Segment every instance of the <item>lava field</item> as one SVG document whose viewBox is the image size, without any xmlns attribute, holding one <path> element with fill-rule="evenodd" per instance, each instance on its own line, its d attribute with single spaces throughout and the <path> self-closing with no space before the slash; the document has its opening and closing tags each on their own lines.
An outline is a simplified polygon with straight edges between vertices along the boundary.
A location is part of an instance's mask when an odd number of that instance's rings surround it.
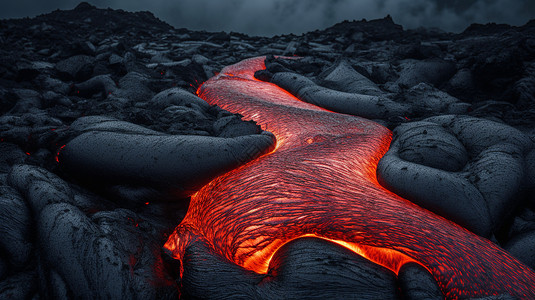
<svg viewBox="0 0 535 300">
<path fill-rule="evenodd" d="M 406 31 L 388 16 L 378 20 L 345 21 L 328 28 L 299 35 L 259 37 L 238 33 L 194 31 L 170 26 L 150 13 L 102 9 L 83 2 L 71 10 L 58 10 L 32 18 L 0 20 L 0 255 L 0 299 L 535 299 L 535 19 L 522 26 L 473 24 L 458 34 L 423 28 Z"/>
</svg>

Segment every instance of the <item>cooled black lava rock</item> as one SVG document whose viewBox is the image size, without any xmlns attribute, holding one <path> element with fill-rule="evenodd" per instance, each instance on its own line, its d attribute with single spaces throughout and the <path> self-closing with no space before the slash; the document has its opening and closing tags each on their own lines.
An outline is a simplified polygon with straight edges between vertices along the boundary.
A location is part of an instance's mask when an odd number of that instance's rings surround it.
<svg viewBox="0 0 535 300">
<path fill-rule="evenodd" d="M 5 173 L 9 171 L 12 165 L 24 163 L 28 156 L 16 145 L 11 143 L 4 142 L 0 144 L 0 172 Z"/>
<path fill-rule="evenodd" d="M 422 82 L 431 84 L 435 86 L 439 86 L 451 78 L 455 73 L 456 69 L 454 63 L 442 60 L 427 60 L 419 61 L 409 60 L 401 61 L 399 66 L 400 70 L 399 78 L 396 83 L 403 87 L 410 88 Z"/>
<path fill-rule="evenodd" d="M 394 273 L 380 266 L 375 264 L 347 249 L 331 242 L 316 238 L 300 238 L 286 244 L 275 253 L 270 263 L 267 275 L 262 275 L 246 270 L 211 252 L 209 248 L 201 241 L 187 248 L 184 259 L 184 275 L 182 279 L 184 296 L 193 299 L 203 298 L 218 299 L 266 299 L 285 298 L 318 299 L 399 299 L 396 288 L 396 277 Z"/>
<path fill-rule="evenodd" d="M 377 171 L 379 182 L 393 191 L 420 205 L 449 219 L 482 236 L 488 236 L 504 224 L 518 203 L 518 199 L 525 172 L 524 157 L 533 146 L 533 142 L 521 132 L 509 126 L 486 120 L 465 116 L 456 116 L 446 115 L 424 119 L 428 122 L 415 122 L 399 126 L 395 131 L 396 136 L 388 152 L 379 163 Z"/>
<path fill-rule="evenodd" d="M 59 153 L 58 160 L 63 167 L 74 176 L 79 177 L 94 183 L 139 186 L 148 186 L 165 190 L 172 196 L 189 196 L 216 176 L 233 169 L 273 149 L 275 145 L 275 137 L 269 133 L 241 136 L 230 138 L 183 135 L 164 135 L 159 133 L 143 134 L 135 134 L 97 131 L 84 133 L 70 141 Z"/>
<path fill-rule="evenodd" d="M 83 55 L 76 55 L 78 56 L 73 56 L 57 63 L 56 68 L 60 77 L 65 80 L 73 80 L 80 81 L 88 79 L 91 75 L 93 71 L 93 67 L 94 59 L 91 57 Z"/>
<path fill-rule="evenodd" d="M 269 81 L 288 91 L 303 101 L 322 107 L 335 112 L 350 114 L 372 119 L 379 119 L 383 118 L 387 119 L 409 115 L 410 108 L 401 104 L 395 102 L 386 97 L 344 92 L 333 90 L 317 85 L 311 80 L 301 75 L 288 72 L 280 72 L 273 75 Z"/>
<path fill-rule="evenodd" d="M 322 240 L 304 239 L 291 242 L 277 251 L 267 276 L 246 271 L 213 254 L 201 243 L 187 250 L 184 277 L 176 283 L 180 268 L 173 263 L 166 267 L 159 252 L 167 236 L 186 214 L 188 199 L 170 198 L 180 203 L 162 203 L 169 198 L 168 182 L 189 190 L 201 186 L 186 175 L 197 167 L 181 166 L 169 149 L 183 141 L 220 141 L 261 140 L 262 150 L 247 141 L 240 144 L 226 170 L 245 162 L 270 148 L 272 140 L 255 123 L 208 104 L 194 94 L 201 83 L 226 66 L 254 56 L 267 55 L 266 70 L 257 74 L 259 79 L 276 83 L 302 99 L 340 112 L 369 117 L 396 130 L 392 147 L 379 164 L 378 179 L 394 191 L 485 236 L 496 235 L 497 241 L 522 261 L 533 267 L 535 218 L 535 166 L 535 66 L 535 21 L 519 27 L 504 25 L 473 25 L 460 34 L 421 29 L 405 31 L 389 17 L 379 20 L 346 22 L 298 36 L 255 37 L 237 33 L 215 33 L 176 29 L 147 12 L 101 9 L 84 2 L 72 10 L 59 10 L 32 18 L 0 21 L 0 204 L 0 298 L 114 298 L 175 299 L 180 296 L 203 297 L 256 298 L 307 297 L 382 298 L 439 296 L 432 278 L 418 266 L 404 266 L 398 276 L 340 247 Z M 191 161 L 206 163 L 205 181 L 215 174 L 203 156 L 221 157 L 227 155 L 217 147 L 204 154 L 190 150 Z M 63 171 L 56 160 L 63 163 L 69 154 L 71 174 Z M 90 185 L 75 175 L 83 175 L 100 180 L 98 185 Z M 183 168 L 182 183 L 177 184 L 177 170 Z M 301 55 L 301 59 L 285 59 L 279 56 Z M 507 294 L 488 299 L 508 299 Z M 113 143 L 115 152 L 105 145 Z"/>
<path fill-rule="evenodd" d="M 154 254 L 159 252 L 160 245 L 157 238 L 157 231 L 150 222 L 127 209 L 114 209 L 107 211 L 94 212 L 88 217 L 86 209 L 96 210 L 98 206 L 90 203 L 83 194 L 71 189 L 68 184 L 56 176 L 42 169 L 26 165 L 17 165 L 10 171 L 8 182 L 22 193 L 29 202 L 35 222 L 36 233 L 32 234 L 36 237 L 40 278 L 39 289 L 42 296 L 49 298 L 129 298 L 142 296 L 144 298 L 159 298 L 174 295 L 176 287 L 160 271 L 163 267 L 159 256 Z"/>
<path fill-rule="evenodd" d="M 22 270 L 25 266 L 31 257 L 33 247 L 31 239 L 32 236 L 31 232 L 32 226 L 30 210 L 21 195 L 14 189 L 8 186 L 0 186 L 0 205 L 2 209 L 0 212 L 0 233 L 2 237 L 0 240 L 0 253 L 5 253 L 4 257 L 14 270 Z"/>
<path fill-rule="evenodd" d="M 384 92 L 372 81 L 357 71 L 345 60 L 342 60 L 321 73 L 318 77 L 320 84 L 328 88 L 344 92 L 376 96 L 384 94 Z"/>
<path fill-rule="evenodd" d="M 414 263 L 407 263 L 400 268 L 398 275 L 398 279 L 401 292 L 406 300 L 426 299 L 430 300 L 434 299 L 439 300 L 445 298 L 433 276 L 421 265 Z"/>
<path fill-rule="evenodd" d="M 396 130 L 400 144 L 399 153 L 400 158 L 414 163 L 423 165 L 448 171 L 460 171 L 466 164 L 469 158 L 468 153 L 462 143 L 458 140 L 451 133 L 441 126 L 435 123 L 427 122 L 415 122 L 398 127 Z"/>
</svg>

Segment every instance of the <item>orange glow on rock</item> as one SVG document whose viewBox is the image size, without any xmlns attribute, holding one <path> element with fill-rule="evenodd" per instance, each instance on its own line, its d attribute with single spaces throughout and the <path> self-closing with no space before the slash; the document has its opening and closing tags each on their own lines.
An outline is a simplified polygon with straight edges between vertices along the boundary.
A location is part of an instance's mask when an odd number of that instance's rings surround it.
<svg viewBox="0 0 535 300">
<path fill-rule="evenodd" d="M 215 254 L 225 257 L 231 262 L 258 273 L 265 273 L 274 254 L 285 243 L 304 236 L 312 236 L 333 241 L 395 272 L 406 262 L 415 261 L 426 267 L 433 275 L 447 298 L 481 297 L 506 293 L 525 299 L 535 299 L 535 272 L 518 261 L 493 243 L 390 192 L 379 185 L 376 176 L 377 163 L 387 150 L 391 140 L 391 132 L 377 123 L 358 117 L 334 113 L 299 100 L 276 85 L 256 80 L 253 76 L 255 71 L 265 68 L 263 56 L 224 68 L 220 74 L 201 85 L 197 92 L 206 101 L 255 121 L 277 137 L 277 148 L 272 152 L 256 159 L 211 181 L 192 197 L 186 217 L 169 238 L 164 247 L 181 260 L 187 247 L 198 238 L 204 240 Z"/>
</svg>

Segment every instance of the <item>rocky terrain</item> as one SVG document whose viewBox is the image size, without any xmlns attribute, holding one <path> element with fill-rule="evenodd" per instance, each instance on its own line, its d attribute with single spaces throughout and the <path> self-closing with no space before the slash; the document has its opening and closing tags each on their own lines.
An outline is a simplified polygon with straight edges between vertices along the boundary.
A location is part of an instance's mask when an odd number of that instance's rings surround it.
<svg viewBox="0 0 535 300">
<path fill-rule="evenodd" d="M 336 112 L 366 117 L 388 127 L 395 135 L 390 149 L 378 165 L 379 182 L 392 191 L 498 244 L 533 270 L 535 260 L 535 20 L 521 27 L 492 24 L 471 26 L 458 35 L 429 29 L 405 30 L 388 17 L 379 20 L 346 22 L 298 36 L 252 37 L 240 33 L 204 32 L 173 28 L 147 12 L 130 13 L 120 10 L 98 9 L 84 2 L 72 10 L 53 12 L 30 19 L 0 20 L 0 267 L 0 298 L 22 299 L 114 298 L 175 299 L 185 295 L 203 297 L 195 293 L 183 293 L 177 263 L 160 249 L 186 213 L 190 195 L 211 179 L 273 149 L 274 137 L 253 122 L 205 102 L 196 95 L 197 87 L 224 67 L 248 58 L 267 55 L 266 70 L 256 73 L 257 78 L 276 84 L 303 100 Z M 303 57 L 295 61 L 272 56 Z"/>
</svg>

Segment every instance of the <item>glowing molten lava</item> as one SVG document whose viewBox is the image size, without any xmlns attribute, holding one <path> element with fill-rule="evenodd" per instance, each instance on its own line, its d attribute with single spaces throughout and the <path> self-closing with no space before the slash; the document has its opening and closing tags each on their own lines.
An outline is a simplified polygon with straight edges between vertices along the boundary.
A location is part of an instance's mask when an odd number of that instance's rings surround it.
<svg viewBox="0 0 535 300">
<path fill-rule="evenodd" d="M 180 260 L 187 246 L 196 239 L 203 239 L 212 247 L 212 251 L 249 270 L 265 273 L 272 256 L 284 243 L 303 236 L 314 236 L 330 240 L 347 247 L 363 256 L 396 272 L 406 262 L 415 261 L 425 266 L 433 274 L 447 298 L 475 297 L 507 293 L 522 298 L 535 299 L 535 273 L 493 243 L 474 234 L 403 199 L 380 186 L 376 179 L 376 164 L 388 148 L 391 138 L 390 131 L 378 124 L 365 119 L 331 112 L 300 101 L 275 85 L 254 79 L 253 72 L 264 68 L 263 57 L 243 61 L 227 68 L 199 88 L 199 95 L 208 102 L 256 121 L 265 129 L 276 134 L 278 144 L 274 151 L 215 179 L 193 196 L 186 217 L 164 245 Z"/>
</svg>

